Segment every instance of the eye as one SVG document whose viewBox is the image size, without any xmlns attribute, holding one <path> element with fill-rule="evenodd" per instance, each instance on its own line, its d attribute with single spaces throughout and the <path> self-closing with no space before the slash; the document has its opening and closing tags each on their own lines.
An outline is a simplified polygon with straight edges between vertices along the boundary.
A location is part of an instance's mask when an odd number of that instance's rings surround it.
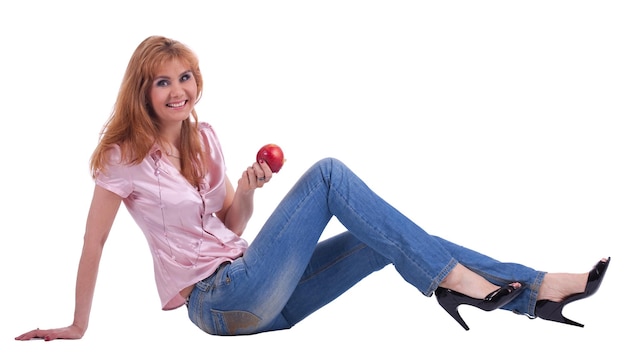
<svg viewBox="0 0 626 362">
<path fill-rule="evenodd" d="M 158 87 L 164 87 L 168 85 L 169 85 L 169 81 L 164 79 L 160 79 L 155 82 L 155 85 Z"/>
<path fill-rule="evenodd" d="M 183 82 L 187 81 L 193 78 L 193 76 L 191 72 L 187 73 L 186 73 L 181 76 L 180 81 Z"/>
<path fill-rule="evenodd" d="M 156 81 L 156 86 L 159 87 L 166 87 L 171 83 L 168 80 L 164 79 L 160 79 Z"/>
</svg>

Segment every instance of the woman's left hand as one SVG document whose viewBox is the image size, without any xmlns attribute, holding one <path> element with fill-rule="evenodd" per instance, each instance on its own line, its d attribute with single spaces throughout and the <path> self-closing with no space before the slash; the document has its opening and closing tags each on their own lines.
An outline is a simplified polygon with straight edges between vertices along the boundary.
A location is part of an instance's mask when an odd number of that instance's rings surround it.
<svg viewBox="0 0 626 362">
<path fill-rule="evenodd" d="M 238 187 L 248 190 L 252 190 L 263 187 L 265 184 L 271 180 L 273 174 L 268 164 L 262 160 L 260 162 L 256 162 L 247 168 L 243 173 L 238 183 Z"/>
</svg>

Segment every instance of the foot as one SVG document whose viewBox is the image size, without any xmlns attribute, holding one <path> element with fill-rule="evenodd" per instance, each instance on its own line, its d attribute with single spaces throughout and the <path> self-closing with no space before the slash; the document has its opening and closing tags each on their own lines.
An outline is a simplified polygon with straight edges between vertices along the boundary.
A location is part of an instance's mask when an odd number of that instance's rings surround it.
<svg viewBox="0 0 626 362">
<path fill-rule="evenodd" d="M 491 293 L 499 289 L 500 287 L 490 282 L 461 264 L 457 264 L 440 284 L 439 287 L 450 289 L 454 291 L 476 299 L 483 299 Z M 517 282 L 510 285 L 517 289 L 522 285 Z"/>
<path fill-rule="evenodd" d="M 547 273 L 539 289 L 537 300 L 547 300 L 555 302 L 561 302 L 565 298 L 573 294 L 582 293 L 584 292 L 587 284 L 589 273 Z M 602 261 L 607 261 L 607 259 L 602 259 Z"/>
</svg>

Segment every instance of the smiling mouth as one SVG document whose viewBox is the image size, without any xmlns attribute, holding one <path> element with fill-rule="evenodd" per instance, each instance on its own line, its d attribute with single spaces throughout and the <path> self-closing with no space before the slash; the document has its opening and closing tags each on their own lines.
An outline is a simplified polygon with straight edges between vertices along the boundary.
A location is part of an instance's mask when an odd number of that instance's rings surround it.
<svg viewBox="0 0 626 362">
<path fill-rule="evenodd" d="M 184 106 L 187 102 L 187 100 L 185 100 L 175 103 L 171 103 L 167 104 L 168 107 L 173 108 L 179 108 Z"/>
</svg>

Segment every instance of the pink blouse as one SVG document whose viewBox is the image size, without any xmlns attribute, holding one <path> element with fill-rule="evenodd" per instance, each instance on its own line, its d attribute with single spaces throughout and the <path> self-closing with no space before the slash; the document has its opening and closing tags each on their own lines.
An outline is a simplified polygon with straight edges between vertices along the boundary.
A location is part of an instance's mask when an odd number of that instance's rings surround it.
<svg viewBox="0 0 626 362">
<path fill-rule="evenodd" d="M 143 232 L 147 240 L 152 254 L 157 289 L 164 310 L 174 309 L 183 305 L 185 301 L 179 293 L 183 289 L 211 275 L 222 262 L 234 260 L 243 254 L 249 244 L 230 230 L 214 214 L 222 208 L 226 193 L 225 178 L 225 165 L 221 147 L 212 127 L 206 123 L 200 123 L 199 127 L 204 146 L 210 153 L 210 169 L 198 189 L 190 184 L 169 161 L 164 152 L 158 146 L 154 146 L 145 159 L 137 165 L 131 165 L 121 162 L 121 152 L 119 146 L 112 148 L 108 156 L 109 163 L 105 171 L 96 175 L 96 184 L 122 197 L 127 209 Z"/>
</svg>

